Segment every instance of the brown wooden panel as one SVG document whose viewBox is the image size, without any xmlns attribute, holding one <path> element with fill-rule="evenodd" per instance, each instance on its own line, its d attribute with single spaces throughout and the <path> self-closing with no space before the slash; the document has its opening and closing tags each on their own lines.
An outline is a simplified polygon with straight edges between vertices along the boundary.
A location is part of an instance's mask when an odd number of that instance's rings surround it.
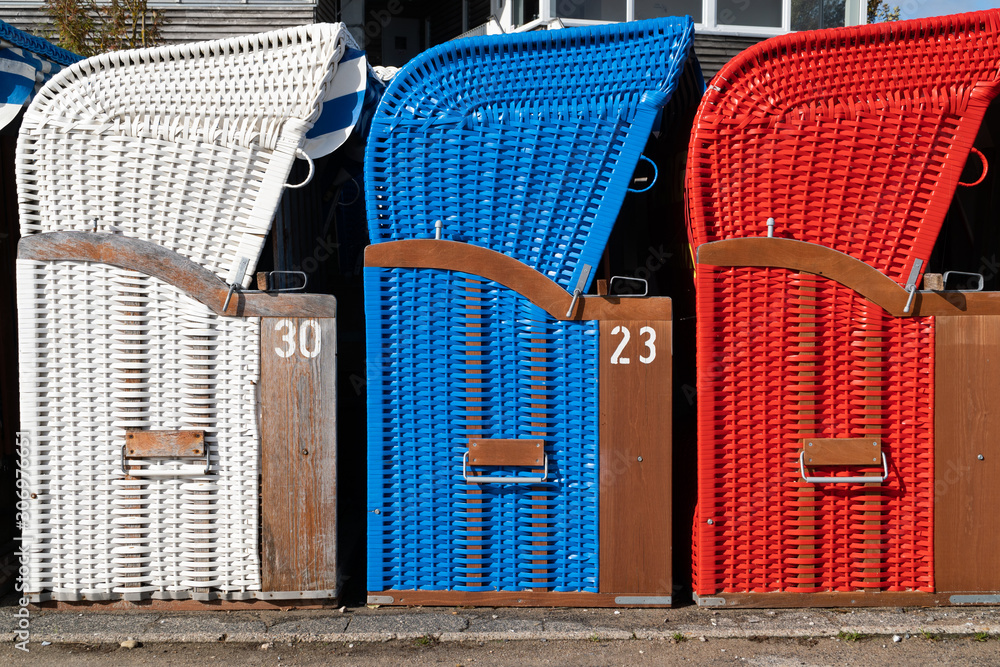
<svg viewBox="0 0 1000 667">
<path fill-rule="evenodd" d="M 480 466 L 542 466 L 544 454 L 543 440 L 533 439 L 470 439 L 468 443 L 470 464 Z"/>
<path fill-rule="evenodd" d="M 1000 371 L 1000 316 L 942 317 L 936 319 L 935 348 L 935 586 L 938 591 L 1000 591 L 1000 483 Z"/>
<path fill-rule="evenodd" d="M 387 590 L 385 591 L 369 592 L 369 601 L 381 598 L 386 599 L 378 604 L 410 606 L 471 606 L 494 607 L 665 607 L 670 603 L 656 604 L 617 603 L 615 594 L 566 592 L 506 591 L 478 592 L 452 591 L 421 591 Z M 386 601 L 391 597 L 393 602 Z"/>
<path fill-rule="evenodd" d="M 392 268 L 423 268 L 466 272 L 494 281 L 519 293 L 553 317 L 560 320 L 648 319 L 667 320 L 671 318 L 671 303 L 669 298 L 637 298 L 602 296 L 580 297 L 570 313 L 573 300 L 571 294 L 544 275 L 517 260 L 492 250 L 452 241 L 425 239 L 416 239 L 381 243 L 369 246 L 365 252 L 365 266 Z"/>
<path fill-rule="evenodd" d="M 262 561 L 263 591 L 335 590 L 337 586 L 336 529 L 336 321 L 331 318 L 263 318 L 261 322 L 261 381 L 260 386 L 262 457 Z"/>
<path fill-rule="evenodd" d="M 881 440 L 877 438 L 836 438 L 832 439 L 811 438 L 803 440 L 804 461 L 807 466 L 819 466 L 846 465 L 850 466 L 875 465 L 881 463 Z"/>
<path fill-rule="evenodd" d="M 220 315 L 252 317 L 287 316 L 331 318 L 336 317 L 336 300 L 333 296 L 317 294 L 284 294 L 235 292 L 226 311 L 222 310 L 230 287 L 211 271 L 179 254 L 152 242 L 114 234 L 83 232 L 53 232 L 23 237 L 18 244 L 18 258 L 42 261 L 80 261 L 97 262 L 139 272 L 159 279 L 176 287 Z"/>
<path fill-rule="evenodd" d="M 133 458 L 159 457 L 172 458 L 199 457 L 204 455 L 204 430 L 192 430 L 190 431 L 131 431 L 126 434 L 126 456 Z"/>
<path fill-rule="evenodd" d="M 1000 292 L 963 292 L 959 291 L 937 292 L 922 291 L 917 293 L 914 304 L 914 314 L 920 316 L 967 316 L 1000 315 Z"/>
<path fill-rule="evenodd" d="M 599 398 L 600 402 L 600 552 L 599 589 L 600 593 L 670 595 L 672 590 L 671 488 L 672 326 L 668 320 L 623 320 L 600 322 Z"/>
</svg>

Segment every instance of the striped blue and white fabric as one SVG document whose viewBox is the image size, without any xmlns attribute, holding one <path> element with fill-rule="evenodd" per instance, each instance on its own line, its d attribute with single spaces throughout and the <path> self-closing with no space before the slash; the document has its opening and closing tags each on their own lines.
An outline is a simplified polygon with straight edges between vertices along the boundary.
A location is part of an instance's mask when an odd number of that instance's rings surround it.
<svg viewBox="0 0 1000 667">
<path fill-rule="evenodd" d="M 64 67 L 82 59 L 82 57 L 55 46 L 47 41 L 19 30 L 0 20 L 0 129 L 7 126 L 31 100 L 34 95 L 53 75 Z"/>
<path fill-rule="evenodd" d="M 369 66 L 364 51 L 348 47 L 338 65 L 337 75 L 331 82 L 322 106 L 322 111 L 314 126 L 307 134 L 302 150 L 313 159 L 332 153 L 345 142 L 355 127 L 361 124 L 363 111 L 370 116 L 380 96 L 382 85 Z"/>
</svg>

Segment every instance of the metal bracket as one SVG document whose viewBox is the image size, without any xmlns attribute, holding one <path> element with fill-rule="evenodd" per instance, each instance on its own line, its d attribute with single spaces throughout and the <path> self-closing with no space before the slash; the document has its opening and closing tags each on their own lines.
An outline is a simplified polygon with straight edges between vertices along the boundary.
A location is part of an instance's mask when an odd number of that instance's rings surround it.
<svg viewBox="0 0 1000 667">
<path fill-rule="evenodd" d="M 695 603 L 699 606 L 725 606 L 726 602 L 725 598 L 717 597 L 702 597 L 693 592 L 692 597 Z"/>
<path fill-rule="evenodd" d="M 526 484 L 535 484 L 545 482 L 547 478 L 548 466 L 547 454 L 543 455 L 543 475 L 540 477 L 500 477 L 478 476 L 469 476 L 468 471 L 468 463 L 469 453 L 467 450 L 463 455 L 463 462 L 462 471 L 464 480 L 469 483 L 503 483 Z"/>
<path fill-rule="evenodd" d="M 889 472 L 886 455 L 882 452 L 883 475 L 881 477 L 877 476 L 834 477 L 810 477 L 806 475 L 804 459 L 805 453 L 803 450 L 799 456 L 800 472 L 803 480 L 809 483 L 840 483 L 853 484 L 876 483 L 883 483 L 888 477 Z"/>
<path fill-rule="evenodd" d="M 592 267 L 585 263 L 582 267 L 580 276 L 578 279 L 577 284 L 573 292 L 573 298 L 566 314 L 566 318 L 571 318 L 575 309 L 577 301 L 583 292 L 583 288 L 589 277 Z"/>
<path fill-rule="evenodd" d="M 909 313 L 916 291 L 916 281 L 923 263 L 923 260 L 919 259 L 915 259 L 905 287 L 906 291 L 910 293 L 903 310 L 904 313 Z"/>
<path fill-rule="evenodd" d="M 953 275 L 962 276 L 973 276 L 978 278 L 978 288 L 963 291 L 971 291 L 975 292 L 982 291 L 984 287 L 984 279 L 983 275 L 979 273 L 956 271 L 946 271 L 942 277 L 944 290 L 947 290 L 947 284 L 949 276 Z"/>
<path fill-rule="evenodd" d="M 624 605 L 672 605 L 672 596 L 615 596 L 615 604 Z"/>
<path fill-rule="evenodd" d="M 242 277 L 245 276 L 249 263 L 249 258 L 243 257 L 238 257 L 238 266 L 236 270 L 236 280 L 231 283 L 223 306 L 223 314 L 227 311 L 231 298 L 235 290 L 241 287 L 242 281 Z"/>
<path fill-rule="evenodd" d="M 171 442 L 175 434 L 171 432 L 136 431 L 127 433 L 126 438 L 127 442 L 123 443 L 121 449 L 121 469 L 124 475 L 135 477 L 175 477 L 193 474 L 206 475 L 210 474 L 210 448 L 204 438 L 203 432 L 197 432 L 197 445 L 201 450 L 195 449 L 188 452 L 176 449 L 176 445 Z M 205 464 L 203 471 L 195 473 L 185 470 L 164 470 L 160 471 L 134 470 L 130 471 L 127 466 L 127 458 L 185 458 L 189 457 L 198 458 L 203 456 Z M 191 436 L 191 432 L 181 432 L 181 435 Z M 145 440 L 145 445 L 140 446 L 141 440 Z M 130 455 L 129 449 L 131 445 L 133 448 Z M 164 449 L 164 442 L 168 443 Z"/>
<path fill-rule="evenodd" d="M 278 293 L 283 292 L 304 291 L 308 283 L 308 276 L 305 271 L 295 270 L 274 270 L 276 271 L 262 272 L 257 274 L 258 291 L 255 292 Z M 271 288 L 272 283 L 272 277 L 277 275 L 293 275 L 302 277 L 302 284 L 294 287 Z M 244 290 L 244 292 L 250 292 L 250 290 Z"/>
<path fill-rule="evenodd" d="M 613 276 L 608 286 L 608 291 L 610 296 L 617 296 L 621 298 L 637 298 L 646 297 L 648 294 L 648 280 L 635 277 L 621 276 Z M 640 294 L 615 294 L 613 288 L 615 280 L 642 282 L 645 290 Z"/>
</svg>

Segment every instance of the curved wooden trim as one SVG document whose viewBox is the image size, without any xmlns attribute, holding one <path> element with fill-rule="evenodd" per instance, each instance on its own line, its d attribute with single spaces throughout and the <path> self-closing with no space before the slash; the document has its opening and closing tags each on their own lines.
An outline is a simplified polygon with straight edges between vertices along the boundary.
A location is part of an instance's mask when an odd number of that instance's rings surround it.
<svg viewBox="0 0 1000 667">
<path fill-rule="evenodd" d="M 909 314 L 903 312 L 909 294 L 891 279 L 863 262 L 838 251 L 819 245 L 791 239 L 752 237 L 705 243 L 698 248 L 698 264 L 728 267 L 744 266 L 782 268 L 823 276 L 850 288 L 897 317 L 922 316 L 957 316 L 1000 315 L 1000 292 L 924 291 L 917 291 Z"/>
<path fill-rule="evenodd" d="M 365 266 L 384 268 L 420 268 L 456 271 L 483 277 L 517 292 L 558 320 L 651 319 L 668 321 L 671 317 L 671 300 L 667 298 L 625 298 L 606 296 L 580 297 L 571 316 L 566 316 L 572 302 L 572 295 L 546 276 L 517 260 L 492 250 L 459 242 L 433 239 L 412 239 L 374 244 L 365 249 Z"/>
<path fill-rule="evenodd" d="M 42 261 L 75 261 L 103 263 L 157 278 L 179 289 L 220 315 L 246 317 L 336 317 L 336 298 L 329 295 L 307 294 L 276 294 L 235 291 L 226 312 L 221 310 L 229 288 L 224 281 L 207 269 L 177 253 L 152 242 L 113 234 L 69 231 L 29 235 L 20 239 L 18 246 L 18 259 Z"/>
<path fill-rule="evenodd" d="M 792 239 L 761 237 L 749 237 L 724 240 L 702 244 L 698 249 L 697 260 L 699 265 L 731 267 L 758 267 L 783 268 L 823 276 L 850 288 L 895 316 L 901 317 L 914 315 L 914 308 L 908 313 L 903 312 L 909 294 L 894 281 L 870 266 L 848 255 L 824 246 Z"/>
</svg>

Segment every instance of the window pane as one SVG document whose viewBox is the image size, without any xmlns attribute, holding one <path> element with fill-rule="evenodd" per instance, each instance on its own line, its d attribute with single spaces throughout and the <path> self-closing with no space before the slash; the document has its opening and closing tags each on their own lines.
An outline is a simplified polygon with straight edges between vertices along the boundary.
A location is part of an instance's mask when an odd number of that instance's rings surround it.
<svg viewBox="0 0 1000 667">
<path fill-rule="evenodd" d="M 717 23 L 721 25 L 733 25 L 780 28 L 782 16 L 782 0 L 717 0 Z"/>
<path fill-rule="evenodd" d="M 613 21 L 626 21 L 626 0 L 552 0 L 552 15 L 561 18 Z"/>
<path fill-rule="evenodd" d="M 636 20 L 653 18 L 661 16 L 679 16 L 690 15 L 694 21 L 698 23 L 702 22 L 702 0 L 635 0 L 634 15 Z"/>
<path fill-rule="evenodd" d="M 796 31 L 835 27 L 843 27 L 845 23 L 845 0 L 791 0 L 791 29 Z"/>
<path fill-rule="evenodd" d="M 515 0 L 512 9 L 512 19 L 513 25 L 517 26 L 522 25 L 538 18 L 539 12 L 539 0 Z"/>
</svg>

